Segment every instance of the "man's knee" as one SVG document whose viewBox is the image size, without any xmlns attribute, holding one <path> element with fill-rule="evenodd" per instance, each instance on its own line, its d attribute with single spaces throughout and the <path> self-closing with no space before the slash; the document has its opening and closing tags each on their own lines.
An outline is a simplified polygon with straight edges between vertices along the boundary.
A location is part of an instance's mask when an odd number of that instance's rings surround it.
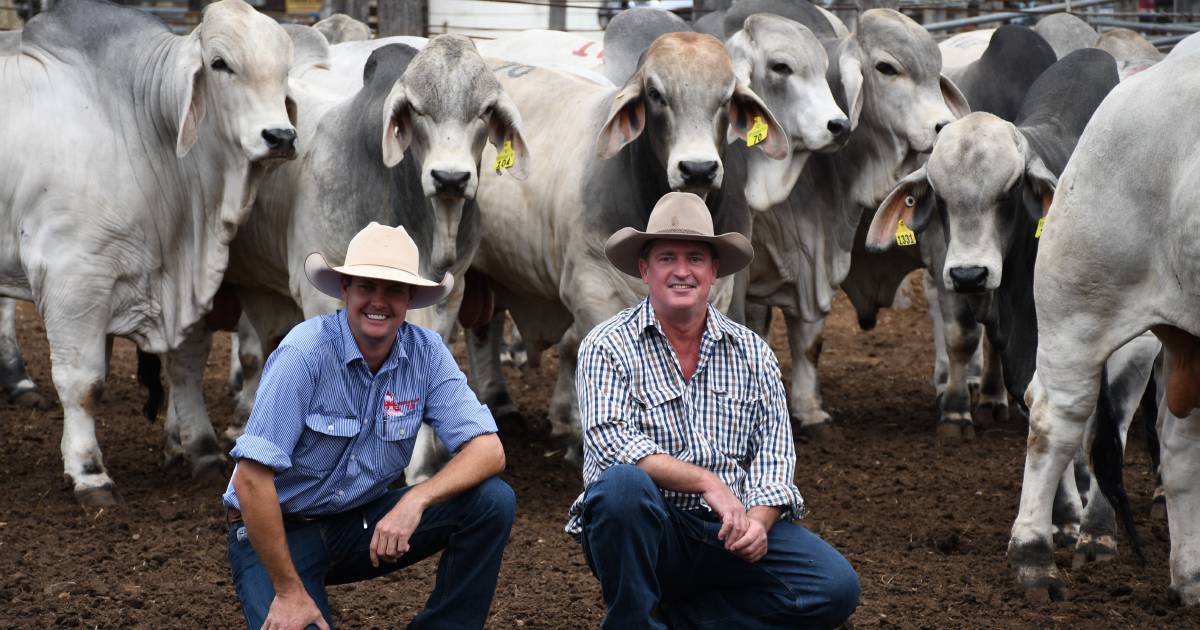
<svg viewBox="0 0 1200 630">
<path fill-rule="evenodd" d="M 476 510 L 494 521 L 497 525 L 504 525 L 506 530 L 511 529 L 515 516 L 515 493 L 509 485 L 498 477 L 493 476 L 483 481 L 474 489 Z"/>
<path fill-rule="evenodd" d="M 662 496 L 658 488 L 647 473 L 634 465 L 617 465 L 604 470 L 595 482 L 588 487 L 585 499 L 585 510 L 592 515 L 601 514 L 614 517 L 636 517 L 649 511 L 658 514 L 661 510 Z"/>
<path fill-rule="evenodd" d="M 838 558 L 842 561 L 829 567 L 824 587 L 824 592 L 826 601 L 824 619 L 828 621 L 831 627 L 839 625 L 848 620 L 858 606 L 861 592 L 861 588 L 857 574 L 844 558 Z"/>
</svg>

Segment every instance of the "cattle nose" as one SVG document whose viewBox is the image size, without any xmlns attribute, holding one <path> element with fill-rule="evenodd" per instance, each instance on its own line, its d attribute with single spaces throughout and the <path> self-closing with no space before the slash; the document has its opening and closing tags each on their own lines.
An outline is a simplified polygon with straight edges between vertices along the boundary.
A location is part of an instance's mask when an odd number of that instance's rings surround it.
<svg viewBox="0 0 1200 630">
<path fill-rule="evenodd" d="M 717 161 L 680 161 L 679 167 L 687 183 L 712 183 L 715 179 L 719 165 Z"/>
<path fill-rule="evenodd" d="M 828 120 L 827 128 L 833 136 L 835 141 L 841 141 L 849 134 L 849 123 L 847 119 L 842 118 Z"/>
<path fill-rule="evenodd" d="M 949 273 L 956 292 L 965 293 L 973 293 L 982 292 L 985 288 L 988 272 L 985 267 L 976 266 L 952 267 Z"/>
<path fill-rule="evenodd" d="M 275 128 L 273 129 L 264 129 L 261 134 L 271 151 L 286 150 L 293 148 L 296 137 L 296 133 L 293 129 L 283 128 Z"/>
<path fill-rule="evenodd" d="M 470 172 L 466 171 L 450 171 L 433 169 L 431 175 L 434 180 L 436 188 L 439 192 L 463 192 L 470 177 Z"/>
</svg>

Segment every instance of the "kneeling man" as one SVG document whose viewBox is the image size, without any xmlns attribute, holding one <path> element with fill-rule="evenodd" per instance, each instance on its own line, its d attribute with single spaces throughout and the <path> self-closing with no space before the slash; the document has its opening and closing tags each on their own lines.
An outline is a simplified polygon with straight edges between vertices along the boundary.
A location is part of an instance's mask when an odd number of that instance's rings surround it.
<svg viewBox="0 0 1200 630">
<path fill-rule="evenodd" d="M 735 628 L 835 627 L 845 621 L 858 605 L 859 585 L 855 572 L 835 548 L 791 520 L 801 517 L 802 499 L 793 482 L 795 452 L 779 365 L 769 346 L 748 328 L 734 323 L 707 303 L 714 279 L 742 270 L 753 258 L 752 244 L 739 233 L 714 234 L 711 216 L 701 198 L 689 193 L 668 193 L 655 205 L 645 233 L 625 227 L 607 240 L 606 257 L 620 271 L 643 280 L 650 297 L 594 328 L 581 345 L 576 379 L 584 433 L 584 491 L 571 508 L 567 532 L 578 536 L 586 559 L 600 583 L 607 608 L 604 628 L 726 627 Z"/>
<path fill-rule="evenodd" d="M 246 430 L 231 453 L 238 463 L 223 499 L 229 513 L 228 555 L 234 584 L 250 628 L 329 628 L 331 617 L 325 586 L 372 578 L 412 564 L 442 550 L 433 592 L 410 628 L 482 628 L 487 617 L 514 514 L 514 492 L 497 477 L 506 461 L 492 416 L 468 387 L 464 376 L 437 334 L 404 322 L 408 309 L 428 307 L 444 299 L 451 289 L 449 275 L 441 284 L 420 277 L 418 248 L 404 230 L 371 223 L 350 241 L 344 267 L 330 268 L 321 254 L 310 254 L 304 269 L 315 288 L 346 303 L 343 311 L 305 321 L 290 332 L 269 358 Z M 454 456 L 442 470 L 424 483 L 389 490 L 409 461 L 421 423 L 428 423 Z"/>
</svg>

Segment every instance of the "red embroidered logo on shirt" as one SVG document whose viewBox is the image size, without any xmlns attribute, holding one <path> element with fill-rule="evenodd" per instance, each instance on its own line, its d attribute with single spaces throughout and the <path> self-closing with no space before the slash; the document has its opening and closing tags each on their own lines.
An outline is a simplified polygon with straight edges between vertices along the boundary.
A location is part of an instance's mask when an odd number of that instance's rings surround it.
<svg viewBox="0 0 1200 630">
<path fill-rule="evenodd" d="M 415 410 L 420 399 L 414 399 L 402 401 L 396 401 L 394 395 L 390 390 L 384 393 L 383 406 L 384 412 L 390 417 L 403 416 L 410 412 Z"/>
</svg>

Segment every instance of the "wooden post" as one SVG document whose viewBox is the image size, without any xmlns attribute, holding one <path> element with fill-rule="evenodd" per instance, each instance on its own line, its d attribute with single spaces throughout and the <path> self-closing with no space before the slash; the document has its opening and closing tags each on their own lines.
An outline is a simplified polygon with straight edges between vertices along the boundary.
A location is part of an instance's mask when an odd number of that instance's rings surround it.
<svg viewBox="0 0 1200 630">
<path fill-rule="evenodd" d="M 398 35 L 404 35 L 427 36 L 427 0 L 378 0 L 377 10 L 378 26 L 378 37 L 384 37 Z"/>
<path fill-rule="evenodd" d="M 566 0 L 550 0 L 549 7 L 549 21 L 548 28 L 551 30 L 566 31 Z"/>
<path fill-rule="evenodd" d="M 0 0 L 0 30 L 14 30 L 23 28 L 23 22 L 17 13 L 14 0 Z"/>
</svg>

